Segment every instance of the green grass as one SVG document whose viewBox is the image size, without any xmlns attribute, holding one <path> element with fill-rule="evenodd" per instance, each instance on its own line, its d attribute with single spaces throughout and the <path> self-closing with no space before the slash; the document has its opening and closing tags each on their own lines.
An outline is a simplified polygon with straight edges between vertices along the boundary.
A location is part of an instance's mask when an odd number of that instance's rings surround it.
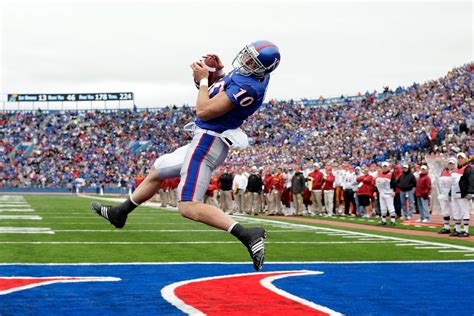
<svg viewBox="0 0 474 316">
<path fill-rule="evenodd" d="M 121 230 L 115 229 L 103 219 L 91 213 L 89 209 L 90 199 L 71 196 L 25 196 L 26 201 L 35 209 L 35 213 L 22 213 L 22 215 L 38 215 L 42 217 L 42 221 L 24 220 L 0 220 L 0 227 L 47 227 L 53 230 L 56 234 L 0 234 L 0 262 L 7 263 L 33 262 L 42 263 L 54 262 L 58 263 L 91 262 L 103 263 L 112 262 L 249 262 L 247 250 L 229 234 L 183 218 L 178 213 L 173 211 L 141 207 L 132 213 L 125 228 Z M 330 236 L 319 230 L 290 227 L 284 223 L 296 223 L 290 219 L 263 223 L 268 232 L 267 245 L 267 261 L 363 261 L 390 260 L 441 260 L 474 259 L 459 252 L 438 252 L 439 249 L 417 249 L 413 246 L 397 246 L 391 241 L 360 241 L 356 238 L 345 238 L 341 236 Z M 405 235 L 359 229 L 350 229 L 328 225 L 318 225 L 304 222 L 305 227 L 333 228 L 341 231 L 369 233 L 373 235 L 395 237 L 469 247 L 474 251 L 473 243 L 457 240 Z M 245 225 L 260 225 L 251 218 L 239 217 Z M 135 244 L 104 244 L 120 242 Z M 33 242 L 47 242 L 44 244 L 30 244 Z M 162 230 L 178 230 L 171 232 Z"/>
</svg>

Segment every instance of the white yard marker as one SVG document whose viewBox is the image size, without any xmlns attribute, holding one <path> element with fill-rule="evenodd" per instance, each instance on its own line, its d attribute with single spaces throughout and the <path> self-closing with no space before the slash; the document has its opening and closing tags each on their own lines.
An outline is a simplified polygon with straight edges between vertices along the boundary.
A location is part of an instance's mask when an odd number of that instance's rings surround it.
<svg viewBox="0 0 474 316">
<path fill-rule="evenodd" d="M 29 227 L 28 227 L 0 227 L 0 234 L 4 233 L 25 234 L 54 234 L 54 230 L 53 232 L 50 228 Z"/>
<path fill-rule="evenodd" d="M 418 244 L 412 243 L 402 243 L 398 244 L 395 244 L 395 246 L 415 246 Z"/>
<path fill-rule="evenodd" d="M 25 201 L 8 201 L 0 200 L 0 205 L 3 204 L 27 204 L 27 202 Z"/>
<path fill-rule="evenodd" d="M 8 202 L 15 201 L 19 202 L 18 201 L 24 202 L 25 201 L 23 197 L 21 196 L 4 195 L 2 196 L 0 196 L 0 201 L 6 201 Z"/>
<path fill-rule="evenodd" d="M 415 247 L 415 249 L 446 249 L 450 247 L 442 246 L 422 246 L 420 247 Z"/>
<path fill-rule="evenodd" d="M 0 212 L 33 212 L 36 210 L 32 209 L 1 209 L 0 207 Z"/>
<path fill-rule="evenodd" d="M 32 206 L 28 204 L 13 204 L 9 203 L 7 204 L 0 204 L 0 208 L 12 207 L 19 208 L 28 207 L 28 208 Z"/>
<path fill-rule="evenodd" d="M 474 249 L 470 250 L 464 249 L 466 250 L 460 249 L 456 250 L 440 250 L 437 252 L 449 253 L 464 252 L 474 252 Z"/>
<path fill-rule="evenodd" d="M 38 216 L 17 215 L 0 215 L 0 220 L 18 219 L 23 220 L 42 220 L 42 217 Z"/>
<path fill-rule="evenodd" d="M 361 238 L 357 240 L 364 241 L 380 241 L 384 239 L 381 238 Z"/>
</svg>

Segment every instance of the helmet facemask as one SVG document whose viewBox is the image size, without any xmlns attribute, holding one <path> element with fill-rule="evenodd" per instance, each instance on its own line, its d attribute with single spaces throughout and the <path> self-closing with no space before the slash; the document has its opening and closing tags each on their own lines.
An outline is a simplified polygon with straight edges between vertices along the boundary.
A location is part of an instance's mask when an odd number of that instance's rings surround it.
<svg viewBox="0 0 474 316">
<path fill-rule="evenodd" d="M 246 45 L 237 55 L 234 59 L 232 64 L 234 69 L 241 74 L 245 76 L 253 76 L 259 78 L 264 77 L 266 69 L 264 65 L 259 61 L 257 57 L 259 54 L 253 45 Z"/>
</svg>

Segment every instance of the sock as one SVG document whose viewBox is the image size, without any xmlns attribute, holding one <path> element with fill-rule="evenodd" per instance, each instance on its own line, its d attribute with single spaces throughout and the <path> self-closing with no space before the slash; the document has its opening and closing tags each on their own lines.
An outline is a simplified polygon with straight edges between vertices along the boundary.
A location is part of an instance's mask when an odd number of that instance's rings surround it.
<svg viewBox="0 0 474 316">
<path fill-rule="evenodd" d="M 246 244 L 247 242 L 247 228 L 246 228 L 239 223 L 235 223 L 230 231 L 230 233 L 242 242 L 242 243 Z"/>
<path fill-rule="evenodd" d="M 119 212 L 127 214 L 131 213 L 134 209 L 138 207 L 138 205 L 133 202 L 132 201 L 130 196 L 126 201 L 119 205 L 117 207 L 119 211 Z"/>
<path fill-rule="evenodd" d="M 382 223 L 386 223 L 386 218 L 385 217 L 381 217 L 381 221 Z"/>
<path fill-rule="evenodd" d="M 463 228 L 466 233 L 469 233 L 469 219 L 464 219 L 464 226 Z"/>
<path fill-rule="evenodd" d="M 457 220 L 456 218 L 455 223 L 455 230 L 456 232 L 460 232 L 460 228 L 461 220 Z"/>
<path fill-rule="evenodd" d="M 231 233 L 231 232 L 234 227 L 234 226 L 238 224 L 238 222 L 236 222 L 232 224 L 227 230 L 227 232 Z"/>
<path fill-rule="evenodd" d="M 390 217 L 391 219 L 391 223 L 395 223 L 395 215 L 391 215 Z"/>
<path fill-rule="evenodd" d="M 445 216 L 443 217 L 444 221 L 444 228 L 448 230 L 450 229 L 449 220 L 450 222 L 450 218 L 449 216 Z"/>
</svg>

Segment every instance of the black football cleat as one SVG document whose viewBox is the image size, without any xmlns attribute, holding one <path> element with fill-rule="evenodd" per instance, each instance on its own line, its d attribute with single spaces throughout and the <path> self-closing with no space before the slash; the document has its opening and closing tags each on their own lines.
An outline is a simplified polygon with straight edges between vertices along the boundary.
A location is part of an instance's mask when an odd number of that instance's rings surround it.
<svg viewBox="0 0 474 316">
<path fill-rule="evenodd" d="M 460 233 L 461 232 L 457 232 L 456 230 L 454 230 L 448 235 L 454 237 L 458 237 Z"/>
<path fill-rule="evenodd" d="M 461 231 L 458 235 L 457 237 L 468 237 L 470 236 L 468 232 L 464 231 Z"/>
<path fill-rule="evenodd" d="M 92 202 L 91 205 L 91 210 L 99 216 L 100 216 L 104 218 L 117 228 L 119 228 L 119 229 L 124 227 L 127 219 L 127 214 L 121 214 L 121 212 L 117 209 L 112 206 L 107 205 L 103 205 L 97 202 Z"/>
<path fill-rule="evenodd" d="M 438 230 L 438 234 L 449 234 L 451 233 L 450 229 L 442 228 L 439 232 Z"/>
<path fill-rule="evenodd" d="M 391 222 L 387 225 L 392 226 L 396 226 L 396 223 L 395 222 Z"/>
<path fill-rule="evenodd" d="M 379 224 L 377 225 L 381 226 L 385 226 L 388 224 L 385 222 L 379 222 Z"/>
<path fill-rule="evenodd" d="M 266 233 L 264 227 L 254 227 L 248 229 L 249 239 L 251 242 L 246 246 L 253 261 L 253 266 L 256 271 L 260 271 L 264 263 L 265 255 L 265 249 L 264 242 L 266 237 Z"/>
</svg>

